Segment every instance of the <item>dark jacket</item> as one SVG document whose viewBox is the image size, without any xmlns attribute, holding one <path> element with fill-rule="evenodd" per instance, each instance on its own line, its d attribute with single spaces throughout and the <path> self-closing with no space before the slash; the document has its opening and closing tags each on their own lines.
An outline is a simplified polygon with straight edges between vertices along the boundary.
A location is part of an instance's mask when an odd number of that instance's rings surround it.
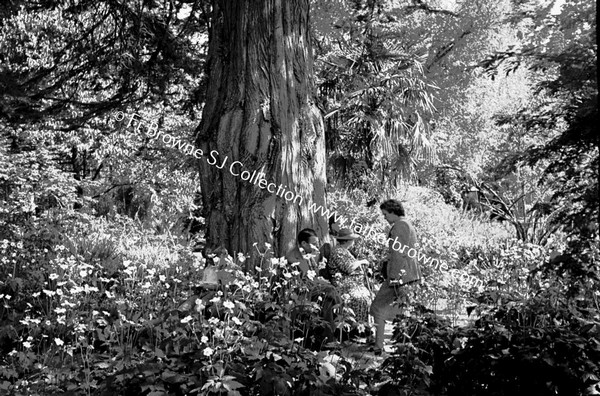
<svg viewBox="0 0 600 396">
<path fill-rule="evenodd" d="M 411 223 L 404 217 L 400 217 L 393 225 L 389 234 L 388 247 L 387 280 L 401 280 L 403 284 L 420 280 L 422 276 L 420 268 L 417 259 L 409 257 L 408 253 L 410 248 L 415 248 L 416 243 L 416 233 Z M 417 257 L 417 253 L 415 249 L 413 256 Z"/>
</svg>

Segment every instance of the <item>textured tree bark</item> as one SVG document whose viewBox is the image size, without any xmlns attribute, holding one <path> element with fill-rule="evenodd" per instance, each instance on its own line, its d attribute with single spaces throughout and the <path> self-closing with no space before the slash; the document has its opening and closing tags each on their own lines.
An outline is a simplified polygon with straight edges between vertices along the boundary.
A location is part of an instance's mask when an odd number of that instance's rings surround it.
<svg viewBox="0 0 600 396">
<path fill-rule="evenodd" d="M 312 227 L 322 236 L 327 235 L 327 219 L 308 208 L 312 204 L 325 206 L 326 171 L 323 119 L 314 102 L 313 65 L 308 26 L 309 0 L 214 0 L 209 46 L 207 99 L 195 141 L 204 154 L 199 162 L 206 229 L 207 247 L 225 246 L 230 253 L 245 252 L 257 257 L 256 242 L 263 252 L 265 242 L 270 243 L 275 254 L 281 256 L 294 245 L 297 232 L 304 227 Z M 272 184 L 261 188 L 259 182 L 243 181 L 241 171 L 263 172 L 266 182 L 276 184 L 277 192 Z M 282 188 L 290 192 L 285 200 Z"/>
</svg>

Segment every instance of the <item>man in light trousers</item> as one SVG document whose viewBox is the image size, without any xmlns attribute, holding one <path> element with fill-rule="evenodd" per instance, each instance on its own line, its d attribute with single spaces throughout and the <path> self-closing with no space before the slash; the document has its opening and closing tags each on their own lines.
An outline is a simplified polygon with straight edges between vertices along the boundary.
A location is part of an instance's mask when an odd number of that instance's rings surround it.
<svg viewBox="0 0 600 396">
<path fill-rule="evenodd" d="M 379 206 L 386 220 L 392 227 L 389 233 L 387 266 L 383 274 L 385 279 L 370 308 L 370 314 L 373 316 L 376 328 L 376 333 L 374 351 L 378 354 L 383 351 L 385 321 L 393 319 L 400 310 L 392 304 L 396 301 L 407 302 L 408 296 L 406 289 L 407 285 L 420 283 L 422 276 L 417 260 L 408 256 L 409 249 L 414 248 L 416 243 L 416 233 L 413 226 L 406 218 L 402 202 L 395 200 L 387 200 Z"/>
</svg>

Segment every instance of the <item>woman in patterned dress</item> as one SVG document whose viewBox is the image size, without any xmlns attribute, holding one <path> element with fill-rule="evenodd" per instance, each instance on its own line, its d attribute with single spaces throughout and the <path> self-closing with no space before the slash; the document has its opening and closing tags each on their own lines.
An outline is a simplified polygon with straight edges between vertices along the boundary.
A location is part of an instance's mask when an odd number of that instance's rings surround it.
<svg viewBox="0 0 600 396">
<path fill-rule="evenodd" d="M 361 266 L 363 264 L 368 264 L 368 260 L 358 260 L 350 253 L 349 249 L 353 243 L 359 236 L 353 233 L 348 229 L 341 229 L 336 237 L 337 245 L 332 248 L 329 260 L 326 265 L 326 269 L 329 274 L 329 279 L 343 299 L 345 304 L 354 311 L 357 322 L 364 324 L 368 324 L 368 319 L 369 309 L 371 302 L 371 294 L 365 285 L 363 272 Z"/>
</svg>

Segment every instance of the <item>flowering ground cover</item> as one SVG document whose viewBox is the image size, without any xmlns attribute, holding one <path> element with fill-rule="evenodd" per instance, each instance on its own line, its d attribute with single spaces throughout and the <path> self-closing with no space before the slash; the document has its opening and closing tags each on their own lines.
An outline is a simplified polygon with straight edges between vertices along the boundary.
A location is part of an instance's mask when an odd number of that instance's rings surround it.
<svg viewBox="0 0 600 396">
<path fill-rule="evenodd" d="M 2 357 L 0 369 L 0 391 L 17 395 L 75 394 L 104 395 L 140 393 L 146 395 L 220 394 L 241 395 L 309 394 L 330 395 L 344 394 L 373 395 L 388 382 L 400 389 L 432 394 L 439 391 L 449 394 L 462 387 L 464 382 L 447 380 L 453 371 L 468 367 L 470 361 L 460 359 L 478 348 L 486 337 L 504 337 L 502 350 L 511 350 L 510 323 L 506 304 L 524 315 L 544 298 L 537 299 L 531 269 L 546 257 L 543 248 L 506 240 L 506 247 L 496 252 L 474 247 L 462 252 L 456 247 L 454 266 L 460 269 L 477 267 L 486 287 L 479 290 L 470 289 L 446 273 L 425 271 L 427 283 L 412 296 L 413 303 L 406 311 L 403 319 L 388 327 L 390 341 L 383 356 L 374 356 L 359 338 L 349 338 L 357 326 L 351 311 L 341 306 L 336 320 L 340 329 L 332 343 L 324 337 L 325 324 L 320 316 L 321 300 L 313 294 L 319 280 L 298 278 L 298 271 L 283 259 L 269 257 L 269 246 L 254 246 L 264 255 L 260 266 L 247 270 L 246 256 L 204 258 L 172 236 L 150 236 L 124 218 L 119 224 L 97 220 L 53 246 L 45 233 L 38 233 L 35 246 L 3 239 L 0 243 L 3 276 L 7 281 L 2 290 Z M 217 270 L 220 286 L 204 283 L 203 270 L 208 266 Z M 594 351 L 583 339 L 581 364 L 588 364 Z M 494 356 L 498 351 L 481 351 Z M 376 269 L 371 275 L 376 285 Z M 521 344 L 529 337 L 521 334 Z M 574 332 L 562 337 L 577 337 Z M 358 245 L 357 254 L 366 246 Z M 566 331 L 560 326 L 553 331 Z"/>
</svg>

